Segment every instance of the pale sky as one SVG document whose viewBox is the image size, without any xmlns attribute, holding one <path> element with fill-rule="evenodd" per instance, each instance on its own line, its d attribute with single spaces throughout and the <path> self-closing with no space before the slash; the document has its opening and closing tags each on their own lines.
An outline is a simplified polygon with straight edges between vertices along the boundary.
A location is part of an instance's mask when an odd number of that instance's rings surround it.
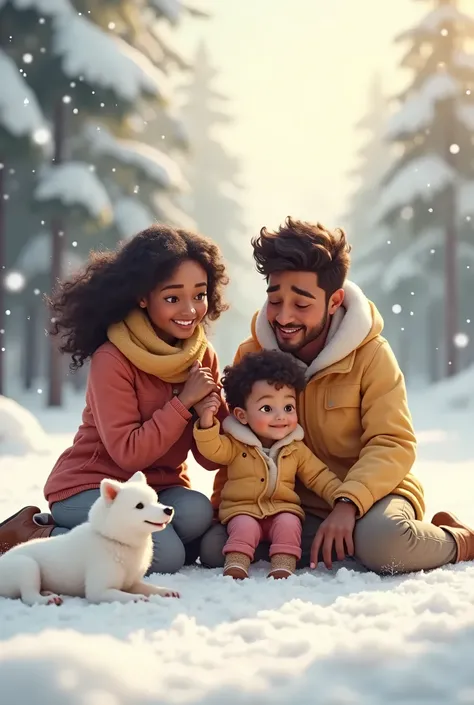
<svg viewBox="0 0 474 705">
<path fill-rule="evenodd" d="M 355 153 L 363 138 L 353 127 L 366 111 L 368 90 L 375 73 L 380 71 L 387 93 L 396 92 L 407 76 L 397 68 L 402 47 L 393 45 L 394 36 L 408 27 L 429 8 L 429 3 L 410 0 L 208 0 L 207 4 L 214 16 L 209 20 L 187 22 L 185 28 L 179 30 L 179 40 L 189 53 L 200 39 L 205 39 L 215 67 L 220 71 L 215 87 L 230 98 L 229 107 L 236 122 L 224 130 L 223 140 L 242 160 L 246 219 L 250 235 L 263 225 L 275 226 L 288 214 L 313 221 L 319 219 L 330 227 L 336 227 L 351 187 L 347 172 L 354 167 Z"/>
</svg>

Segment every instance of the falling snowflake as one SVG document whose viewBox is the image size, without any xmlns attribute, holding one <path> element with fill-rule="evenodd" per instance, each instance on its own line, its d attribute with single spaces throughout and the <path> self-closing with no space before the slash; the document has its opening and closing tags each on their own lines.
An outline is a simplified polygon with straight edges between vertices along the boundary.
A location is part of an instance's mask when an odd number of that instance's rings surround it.
<svg viewBox="0 0 474 705">
<path fill-rule="evenodd" d="M 50 139 L 50 131 L 46 128 L 40 128 L 33 133 L 33 140 L 36 144 L 41 145 L 45 145 Z"/>
<path fill-rule="evenodd" d="M 451 144 L 449 148 L 450 153 L 454 155 L 454 154 L 458 154 L 460 152 L 460 148 L 458 144 Z"/>
<path fill-rule="evenodd" d="M 62 99 L 63 103 L 68 104 L 70 103 L 72 99 L 71 98 L 69 95 L 64 95 Z"/>
<path fill-rule="evenodd" d="M 25 278 L 21 272 L 11 271 L 5 277 L 4 281 L 4 285 L 7 290 L 11 292 L 20 292 L 24 288 L 25 282 Z"/>
<path fill-rule="evenodd" d="M 402 310 L 402 309 L 401 305 L 397 304 L 396 304 L 392 306 L 392 312 L 395 314 L 400 314 Z"/>
<path fill-rule="evenodd" d="M 32 63 L 33 59 L 33 57 L 31 53 L 25 53 L 22 58 L 22 59 L 25 64 L 29 64 Z"/>
<path fill-rule="evenodd" d="M 454 345 L 458 348 L 465 348 L 468 346 L 469 342 L 469 336 L 462 332 L 460 332 L 455 335 L 453 339 Z"/>
</svg>

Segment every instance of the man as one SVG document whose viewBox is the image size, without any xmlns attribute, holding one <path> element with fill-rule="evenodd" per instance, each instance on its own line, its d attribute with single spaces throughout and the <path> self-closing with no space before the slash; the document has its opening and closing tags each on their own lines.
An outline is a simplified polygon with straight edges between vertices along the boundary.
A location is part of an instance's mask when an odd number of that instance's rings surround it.
<svg viewBox="0 0 474 705">
<path fill-rule="evenodd" d="M 388 342 L 381 336 L 383 321 L 376 308 L 355 285 L 346 280 L 350 263 L 349 248 L 343 230 L 330 231 L 323 227 L 288 218 L 275 233 L 263 228 L 259 237 L 252 241 L 257 268 L 267 281 L 267 300 L 252 322 L 252 336 L 240 345 L 235 360 L 260 349 L 279 349 L 295 356 L 305 366 L 307 383 L 298 403 L 299 418 L 305 430 L 305 443 L 343 482 L 332 507 L 300 485 L 299 492 L 306 515 L 303 528 L 301 565 L 315 566 L 320 558 L 329 569 L 333 560 L 351 556 L 368 569 L 381 574 L 433 569 L 454 562 L 474 559 L 474 532 L 448 513 L 440 512 L 428 523 L 423 521 L 425 508 L 421 484 L 411 472 L 416 452 L 416 441 L 408 408 L 404 379 Z M 216 523 L 202 539 L 201 562 L 208 567 L 223 566 L 222 548 L 226 540 L 226 528 Z M 216 476 L 212 501 L 217 508 L 226 475 L 224 468 Z"/>
</svg>

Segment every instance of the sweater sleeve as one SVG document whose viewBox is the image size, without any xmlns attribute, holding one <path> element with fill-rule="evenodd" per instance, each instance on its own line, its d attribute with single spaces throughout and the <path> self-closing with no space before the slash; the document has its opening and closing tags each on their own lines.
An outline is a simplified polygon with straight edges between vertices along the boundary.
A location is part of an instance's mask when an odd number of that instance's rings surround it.
<svg viewBox="0 0 474 705">
<path fill-rule="evenodd" d="M 342 484 L 340 479 L 318 458 L 312 452 L 304 443 L 300 443 L 299 460 L 297 472 L 297 476 L 306 487 L 325 500 L 332 507 L 334 503 L 335 494 Z"/>
<path fill-rule="evenodd" d="M 416 440 L 408 407 L 404 379 L 394 355 L 388 343 L 384 342 L 379 346 L 362 378 L 361 390 L 362 394 L 361 413 L 363 432 L 361 438 L 363 446 L 358 460 L 348 472 L 344 481 L 337 492 L 335 497 L 348 497 L 358 506 L 360 516 L 364 515 L 376 502 L 391 493 L 402 481 L 411 470 L 416 454 Z"/>
<path fill-rule="evenodd" d="M 162 456 L 178 441 L 192 415 L 176 397 L 154 412 L 151 419 L 142 422 L 132 376 L 124 364 L 108 351 L 99 351 L 92 356 L 89 377 L 89 401 L 99 435 L 108 453 L 118 466 L 132 473 L 150 466 Z"/>
</svg>

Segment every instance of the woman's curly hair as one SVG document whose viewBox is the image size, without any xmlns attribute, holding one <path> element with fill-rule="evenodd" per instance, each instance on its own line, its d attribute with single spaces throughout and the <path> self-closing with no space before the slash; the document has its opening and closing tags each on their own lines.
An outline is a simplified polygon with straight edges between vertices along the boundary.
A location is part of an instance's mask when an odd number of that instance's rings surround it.
<svg viewBox="0 0 474 705">
<path fill-rule="evenodd" d="M 265 381 L 279 389 L 284 386 L 293 387 L 297 393 L 305 388 L 305 378 L 304 371 L 296 359 L 287 353 L 274 350 L 265 350 L 260 352 L 246 354 L 241 361 L 234 365 L 225 367 L 221 381 L 225 392 L 226 400 L 230 409 L 245 408 L 246 401 L 252 391 L 253 385 L 259 381 Z"/>
<path fill-rule="evenodd" d="M 92 252 L 88 265 L 70 280 L 60 282 L 50 298 L 46 299 L 52 314 L 50 335 L 61 335 L 60 351 L 72 355 L 71 370 L 77 370 L 107 339 L 107 330 L 110 325 L 124 319 L 137 305 L 140 299 L 147 296 L 158 284 L 168 279 L 183 261 L 191 260 L 200 264 L 208 275 L 208 311 L 205 320 L 215 321 L 227 307 L 222 298 L 222 290 L 228 280 L 219 248 L 210 240 L 202 236 L 188 231 L 157 224 L 139 233 L 129 241 L 121 245 L 116 251 Z"/>
</svg>

